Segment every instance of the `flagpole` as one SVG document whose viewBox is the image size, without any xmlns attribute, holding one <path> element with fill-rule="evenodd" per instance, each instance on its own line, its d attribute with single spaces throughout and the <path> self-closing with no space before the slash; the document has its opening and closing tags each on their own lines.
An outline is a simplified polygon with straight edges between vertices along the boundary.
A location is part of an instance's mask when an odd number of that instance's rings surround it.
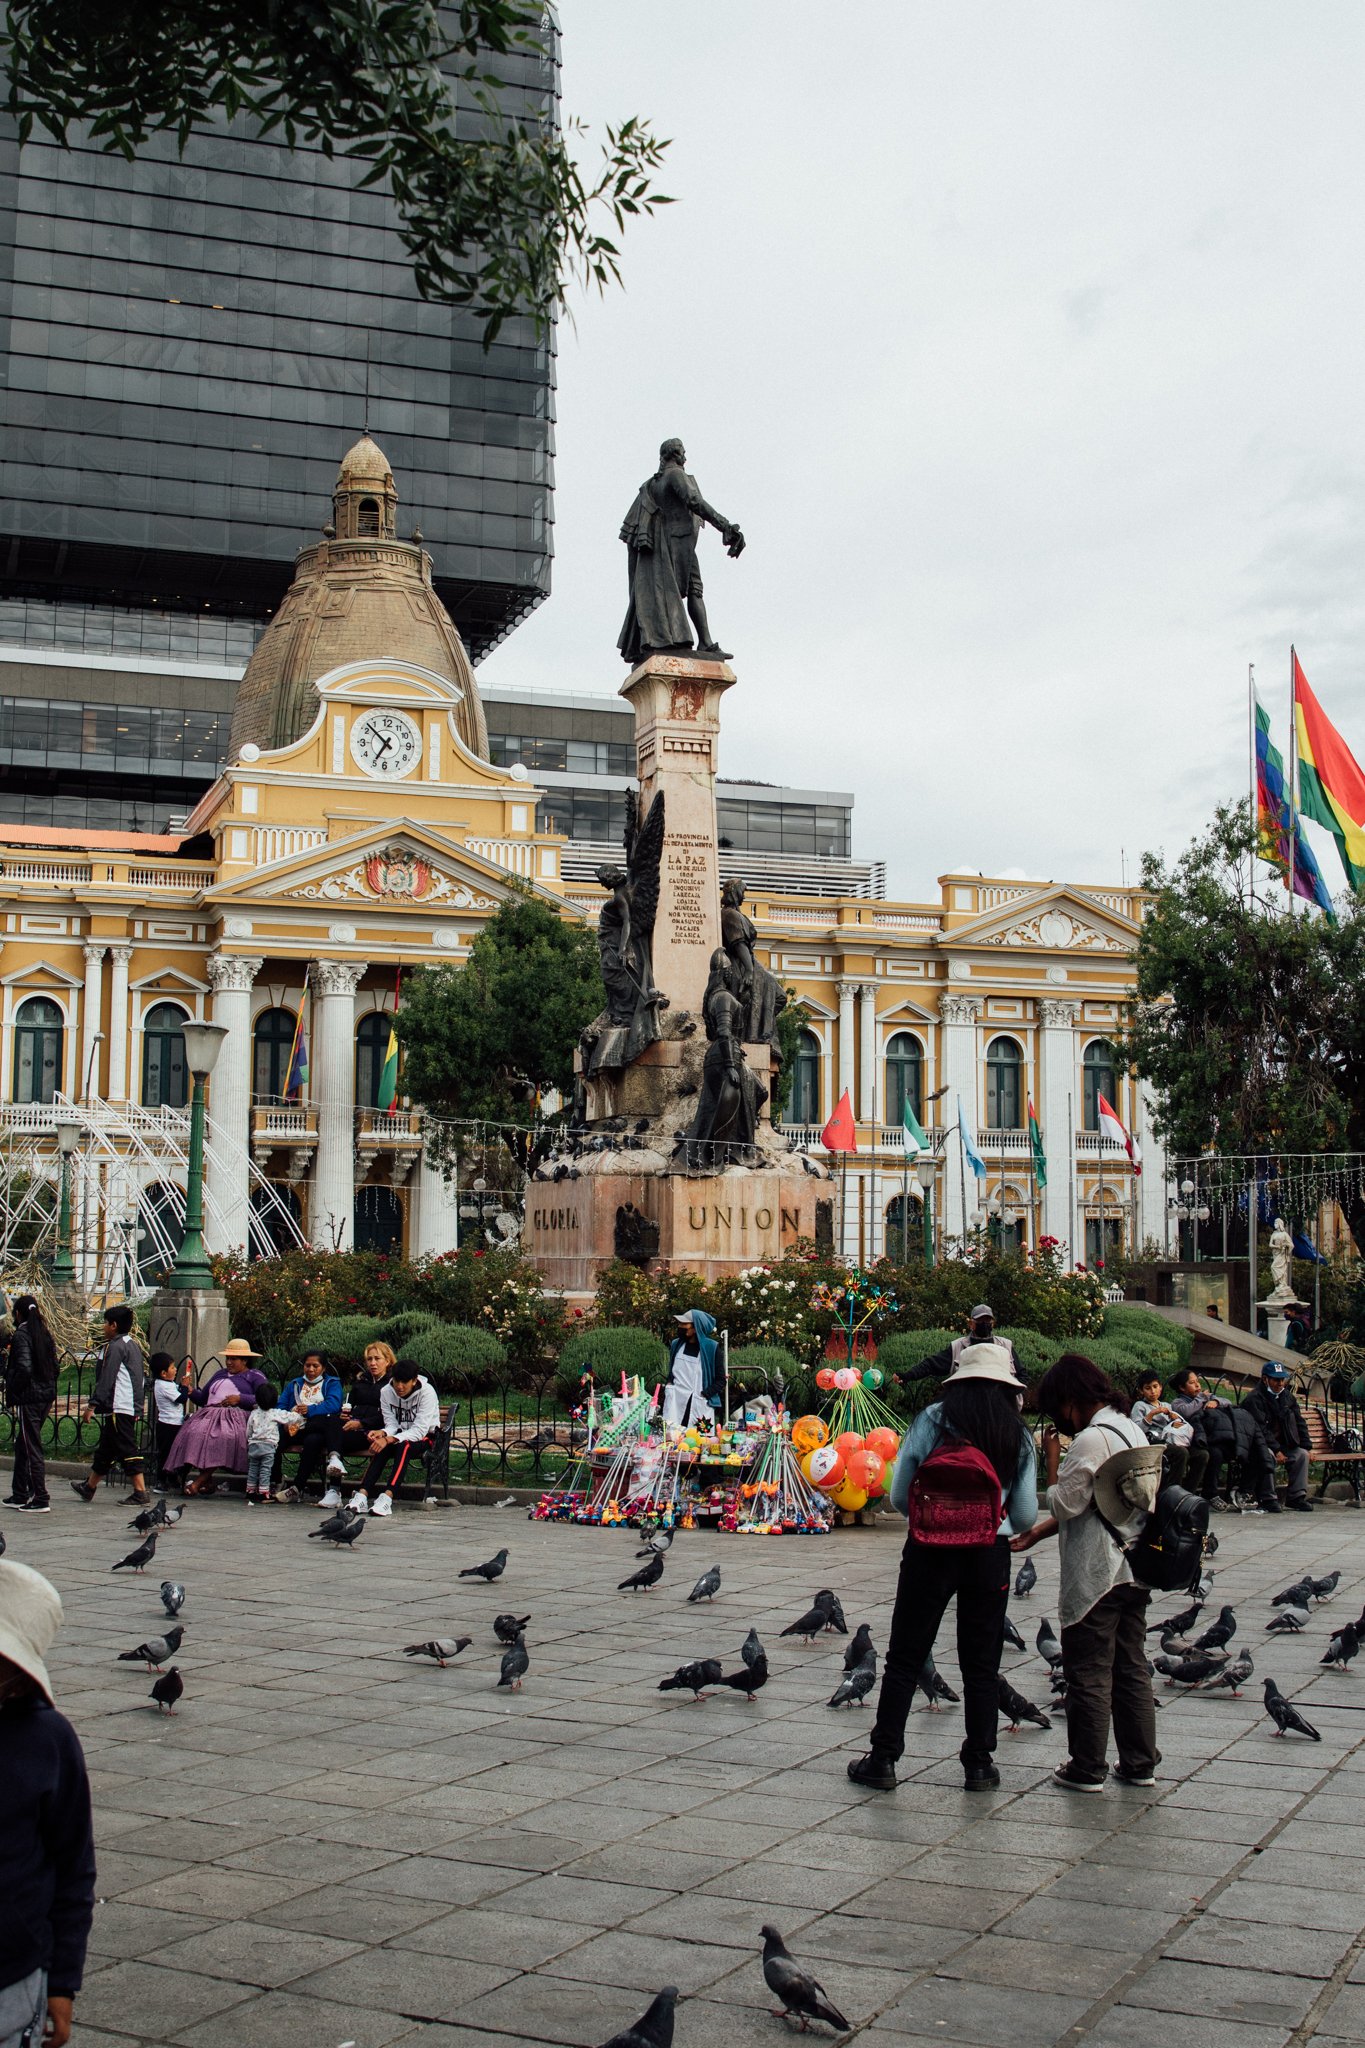
<svg viewBox="0 0 1365 2048">
<path fill-rule="evenodd" d="M 1256 766 L 1256 738 L 1254 664 L 1248 663 L 1248 714 L 1250 811 L 1253 834 L 1253 847 L 1249 867 L 1249 887 L 1250 907 L 1254 910 L 1256 906 L 1255 876 L 1256 848 L 1259 843 L 1259 785 Z"/>
<path fill-rule="evenodd" d="M 1291 642 L 1290 679 L 1290 718 L 1288 767 L 1289 845 L 1290 856 L 1288 881 L 1289 913 L 1291 918 L 1295 916 L 1296 882 L 1298 866 L 1297 775 L 1298 756 L 1296 704 L 1295 648 Z"/>
<path fill-rule="evenodd" d="M 1076 1231 L 1076 1184 L 1075 1161 L 1074 1102 L 1073 1094 L 1069 1089 L 1067 1115 L 1068 1145 L 1068 1224 L 1069 1250 L 1073 1267 L 1077 1264 L 1075 1239 Z"/>
</svg>

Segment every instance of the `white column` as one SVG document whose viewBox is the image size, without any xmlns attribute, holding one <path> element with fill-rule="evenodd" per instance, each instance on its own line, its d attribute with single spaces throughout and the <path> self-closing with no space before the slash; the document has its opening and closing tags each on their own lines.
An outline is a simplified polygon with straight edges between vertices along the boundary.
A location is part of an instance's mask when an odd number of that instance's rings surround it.
<svg viewBox="0 0 1365 2048">
<path fill-rule="evenodd" d="M 438 1255 L 458 1248 L 458 1196 L 453 1182 L 448 1182 L 440 1168 L 429 1161 L 424 1151 L 414 1177 L 416 1196 L 416 1215 L 409 1234 L 409 1256 L 413 1258 Z"/>
<path fill-rule="evenodd" d="M 207 970 L 213 992 L 212 1021 L 227 1028 L 209 1086 L 209 1141 L 211 1158 L 206 1168 L 206 1186 L 212 1198 L 205 1221 L 206 1238 L 212 1251 L 250 1248 L 249 1150 L 252 1062 L 251 990 L 264 959 L 220 954 L 209 957 Z"/>
<path fill-rule="evenodd" d="M 942 1113 L 943 1125 L 950 1127 L 957 1122 L 959 1099 L 970 1139 L 975 1143 L 978 1125 L 978 1073 L 977 1022 L 981 1009 L 980 997 L 952 994 L 941 997 L 939 1008 L 942 1054 L 942 1082 L 948 1086 Z M 959 1136 L 955 1133 L 946 1141 L 940 1189 L 942 1212 L 940 1228 L 944 1238 L 960 1238 L 967 1232 L 966 1216 L 978 1205 L 978 1183 L 969 1170 L 965 1174 L 965 1211 L 964 1206 L 964 1171 Z"/>
<path fill-rule="evenodd" d="M 355 1183 L 354 1160 L 355 1120 L 355 994 L 367 963 L 318 960 L 311 966 L 315 1028 L 311 1057 L 316 1063 L 315 1099 L 318 1111 L 318 1144 L 314 1170 L 312 1210 L 309 1220 L 309 1237 L 321 1249 L 347 1250 L 353 1243 Z"/>
<path fill-rule="evenodd" d="M 856 992 L 859 985 L 854 981 L 841 979 L 837 983 L 839 1008 L 837 1046 L 837 1067 L 836 1102 L 830 1104 L 831 1115 L 837 1104 L 837 1098 L 847 1091 L 853 1102 L 855 1062 L 855 1039 L 854 1006 Z"/>
<path fill-rule="evenodd" d="M 1153 1125 L 1154 1099 L 1146 1083 L 1140 1081 L 1134 1091 L 1138 1107 L 1136 1123 L 1143 1168 L 1139 1183 L 1139 1242 L 1132 1250 L 1140 1252 L 1142 1240 L 1150 1238 L 1162 1243 L 1166 1227 L 1165 1146 L 1156 1135 Z"/>
<path fill-rule="evenodd" d="M 1045 998 L 1040 1002 L 1039 1091 L 1038 1109 L 1048 1167 L 1048 1184 L 1042 1195 L 1041 1212 L 1043 1233 L 1057 1238 L 1067 1245 L 1071 1262 L 1084 1257 L 1083 1227 L 1074 1220 L 1075 1132 L 1080 1130 L 1083 1112 L 1076 1059 L 1075 1029 L 1079 1016 L 1078 1002 Z M 1071 1243 L 1073 1229 L 1082 1240 L 1079 1245 Z"/>
<path fill-rule="evenodd" d="M 97 1037 L 101 1027 L 103 975 L 103 963 L 106 947 L 102 941 L 88 941 L 83 947 L 85 974 L 82 1004 L 81 1064 L 75 1087 L 77 1098 L 83 1100 L 88 1090 L 93 1097 L 99 1094 L 99 1075 L 94 1063 Z"/>
<path fill-rule="evenodd" d="M 876 1013 L 877 984 L 864 982 L 860 987 L 860 1063 L 858 1109 L 859 1120 L 865 1124 L 872 1124 L 879 1114 L 877 1076 Z"/>
<path fill-rule="evenodd" d="M 115 943 L 109 949 L 112 967 L 110 1025 L 108 1056 L 108 1099 L 112 1102 L 126 1102 L 128 1098 L 127 1060 L 129 1031 L 129 967 L 133 950 L 131 944 Z"/>
</svg>

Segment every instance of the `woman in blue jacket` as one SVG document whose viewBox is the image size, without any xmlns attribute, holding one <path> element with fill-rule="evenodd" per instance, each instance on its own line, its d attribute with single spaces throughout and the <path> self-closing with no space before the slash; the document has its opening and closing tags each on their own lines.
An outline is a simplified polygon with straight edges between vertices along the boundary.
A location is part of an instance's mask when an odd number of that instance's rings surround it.
<svg viewBox="0 0 1365 2048">
<path fill-rule="evenodd" d="M 281 1452 L 292 1447 L 300 1452 L 292 1497 L 302 1499 L 319 1464 L 326 1455 L 328 1487 L 335 1492 L 332 1482 L 346 1473 L 340 1456 L 343 1390 L 340 1380 L 327 1369 L 326 1357 L 315 1350 L 304 1356 L 300 1374 L 283 1388 L 277 1406 L 282 1411 L 290 1411 L 294 1419 L 281 1427 Z"/>
<path fill-rule="evenodd" d="M 670 1346 L 669 1379 L 664 1394 L 663 1417 L 665 1427 L 685 1428 L 692 1423 L 709 1423 L 713 1409 L 719 1409 L 721 1397 L 720 1377 L 714 1319 L 702 1310 L 689 1310 L 675 1318 L 683 1333 Z"/>
</svg>

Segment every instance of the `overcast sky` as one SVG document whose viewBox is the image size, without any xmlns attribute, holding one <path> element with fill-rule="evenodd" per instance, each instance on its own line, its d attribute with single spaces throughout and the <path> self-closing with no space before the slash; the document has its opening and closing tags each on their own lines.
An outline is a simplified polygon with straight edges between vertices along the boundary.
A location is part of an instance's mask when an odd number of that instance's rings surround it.
<svg viewBox="0 0 1365 2048">
<path fill-rule="evenodd" d="M 679 202 L 626 237 L 624 290 L 584 303 L 560 333 L 554 594 L 479 671 L 500 684 L 613 691 L 626 673 L 614 648 L 627 598 L 620 522 L 663 437 L 681 433 L 703 494 L 746 532 L 748 551 L 732 563 L 712 531 L 701 542 L 710 619 L 741 680 L 725 702 L 722 773 L 856 793 L 854 852 L 887 860 L 889 893 L 920 897 L 954 865 L 1096 883 L 1133 877 L 1143 848 L 1177 849 L 1247 783 L 1246 665 L 1251 662 L 1285 745 L 1291 639 L 1325 708 L 1365 759 L 1365 529 L 1360 490 L 1365 359 L 1365 9 L 1355 0 L 1047 4 L 690 0 L 680 9 L 562 0 L 565 108 L 594 123 L 640 112 L 673 141 L 663 185 Z M 1343 878 L 1320 834 L 1329 887 Z"/>
</svg>

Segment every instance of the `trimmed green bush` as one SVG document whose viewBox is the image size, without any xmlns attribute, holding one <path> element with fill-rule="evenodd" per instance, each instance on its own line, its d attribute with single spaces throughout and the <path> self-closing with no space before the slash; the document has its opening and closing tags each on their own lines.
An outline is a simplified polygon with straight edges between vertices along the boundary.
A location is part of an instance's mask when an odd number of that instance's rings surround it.
<svg viewBox="0 0 1365 2048">
<path fill-rule="evenodd" d="M 442 1327 L 442 1317 L 429 1310 L 412 1309 L 403 1311 L 384 1319 L 379 1333 L 381 1340 L 389 1344 L 397 1353 L 401 1353 L 403 1344 L 420 1332 Z"/>
<path fill-rule="evenodd" d="M 876 1363 L 887 1375 L 903 1373 L 953 1342 L 963 1332 L 939 1328 L 895 1332 L 879 1340 Z"/>
<path fill-rule="evenodd" d="M 367 1344 L 382 1339 L 383 1325 L 380 1318 L 361 1315 L 334 1315 L 320 1318 L 305 1329 L 294 1348 L 295 1359 L 300 1361 L 308 1350 L 321 1350 L 335 1365 L 359 1365 Z"/>
<path fill-rule="evenodd" d="M 733 1348 L 729 1358 L 729 1372 L 732 1389 L 739 1385 L 750 1392 L 776 1391 L 777 1380 L 789 1388 L 803 1383 L 809 1376 L 806 1370 L 789 1350 L 777 1345 L 751 1344 Z"/>
<path fill-rule="evenodd" d="M 600 1383 L 618 1386 L 621 1374 L 641 1376 L 648 1387 L 658 1386 L 667 1375 L 668 1347 L 650 1330 L 628 1326 L 616 1326 L 577 1331 L 560 1351 L 556 1372 L 565 1393 L 576 1393 L 583 1374 L 590 1371 Z"/>
<path fill-rule="evenodd" d="M 1049 1337 L 1033 1329 L 1012 1327 L 1000 1330 L 999 1335 L 1013 1344 L 1018 1367 L 1023 1377 L 1031 1383 L 1036 1382 L 1065 1351 L 1078 1351 L 1088 1355 L 1093 1340 L 1083 1338 L 1069 1339 Z"/>
<path fill-rule="evenodd" d="M 441 1324 L 415 1331 L 398 1350 L 399 1361 L 425 1375 L 438 1392 L 486 1391 L 505 1369 L 506 1353 L 502 1343 L 490 1332 L 471 1325 Z"/>
<path fill-rule="evenodd" d="M 1137 1304 L 1117 1304 L 1106 1307 L 1102 1341 L 1114 1344 L 1119 1350 L 1157 1370 L 1167 1379 L 1188 1366 L 1192 1355 L 1193 1337 L 1190 1331 Z"/>
</svg>

